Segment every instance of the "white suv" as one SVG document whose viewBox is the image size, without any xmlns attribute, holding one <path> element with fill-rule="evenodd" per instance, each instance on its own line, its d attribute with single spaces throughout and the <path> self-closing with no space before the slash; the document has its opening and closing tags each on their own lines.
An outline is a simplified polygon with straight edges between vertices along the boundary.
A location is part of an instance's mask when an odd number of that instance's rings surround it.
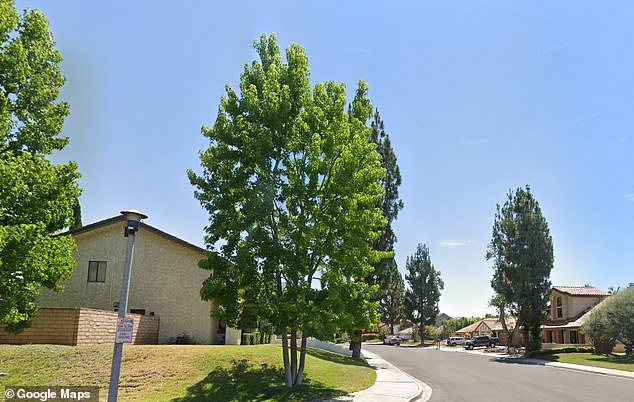
<svg viewBox="0 0 634 402">
<path fill-rule="evenodd" d="M 462 337 L 451 337 L 446 340 L 446 345 L 449 346 L 463 345 L 465 343 L 465 339 Z"/>
</svg>

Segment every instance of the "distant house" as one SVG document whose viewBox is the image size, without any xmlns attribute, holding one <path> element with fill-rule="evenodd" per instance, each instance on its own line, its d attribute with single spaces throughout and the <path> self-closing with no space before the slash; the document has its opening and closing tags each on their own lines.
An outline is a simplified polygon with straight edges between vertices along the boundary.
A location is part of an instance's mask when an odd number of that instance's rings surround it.
<svg viewBox="0 0 634 402">
<path fill-rule="evenodd" d="M 506 344 L 506 337 L 501 323 L 499 317 L 492 317 L 490 318 L 486 318 L 456 331 L 456 335 L 466 337 L 470 337 L 482 335 L 487 335 L 499 338 L 500 344 Z M 506 323 L 510 331 L 516 324 L 515 318 L 511 317 L 506 317 Z"/>
<path fill-rule="evenodd" d="M 198 344 L 239 344 L 241 335 L 240 331 L 225 327 L 209 314 L 215 307 L 212 302 L 202 301 L 200 295 L 201 286 L 210 273 L 198 267 L 198 262 L 206 257 L 205 250 L 142 222 L 136 236 L 127 312 L 160 317 L 158 342 L 163 343 L 183 333 L 193 337 Z M 76 240 L 77 248 L 74 254 L 76 266 L 71 278 L 64 282 L 65 292 L 57 293 L 44 289 L 39 301 L 40 307 L 78 307 L 114 311 L 118 310 L 127 240 L 123 237 L 125 217 L 119 216 L 84 226 L 68 232 Z"/>
<path fill-rule="evenodd" d="M 611 293 L 589 286 L 554 286 L 551 293 L 550 299 L 549 320 L 542 326 L 543 334 L 544 347 L 549 348 L 566 344 L 578 345 L 590 343 L 584 334 L 580 332 L 580 328 L 595 310 L 599 308 L 602 301 L 608 297 Z"/>
</svg>

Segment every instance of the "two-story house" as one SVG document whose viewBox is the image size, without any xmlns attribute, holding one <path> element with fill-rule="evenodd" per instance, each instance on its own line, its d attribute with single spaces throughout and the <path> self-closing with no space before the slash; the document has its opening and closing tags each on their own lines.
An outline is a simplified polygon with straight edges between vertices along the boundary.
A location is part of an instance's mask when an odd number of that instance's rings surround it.
<svg viewBox="0 0 634 402">
<path fill-rule="evenodd" d="M 213 302 L 201 300 L 200 292 L 203 282 L 211 273 L 198 267 L 198 262 L 206 257 L 206 250 L 142 222 L 137 233 L 130 282 L 128 313 L 156 316 L 160 318 L 158 341 L 164 343 L 184 332 L 200 344 L 240 344 L 241 331 L 223 326 L 210 314 L 215 307 Z M 120 298 L 124 260 L 127 242 L 124 237 L 125 217 L 118 216 L 68 231 L 78 245 L 74 255 L 76 267 L 71 277 L 63 283 L 65 290 L 58 293 L 44 289 L 38 301 L 41 307 L 85 308 L 117 312 Z"/>
<path fill-rule="evenodd" d="M 552 290 L 550 298 L 549 319 L 543 326 L 543 334 L 544 348 L 550 348 L 564 344 L 587 344 L 589 341 L 584 334 L 580 332 L 580 328 L 586 321 L 589 316 L 599 307 L 600 303 L 611 294 L 607 292 L 590 286 L 554 286 Z"/>
</svg>

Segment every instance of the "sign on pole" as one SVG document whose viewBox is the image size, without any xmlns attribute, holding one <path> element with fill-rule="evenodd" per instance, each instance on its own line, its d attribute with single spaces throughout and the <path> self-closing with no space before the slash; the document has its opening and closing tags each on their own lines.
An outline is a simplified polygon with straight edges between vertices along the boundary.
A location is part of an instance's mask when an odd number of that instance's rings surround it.
<svg viewBox="0 0 634 402">
<path fill-rule="evenodd" d="M 130 317 L 118 317 L 117 320 L 116 336 L 115 343 L 132 343 L 133 333 L 134 319 Z"/>
</svg>

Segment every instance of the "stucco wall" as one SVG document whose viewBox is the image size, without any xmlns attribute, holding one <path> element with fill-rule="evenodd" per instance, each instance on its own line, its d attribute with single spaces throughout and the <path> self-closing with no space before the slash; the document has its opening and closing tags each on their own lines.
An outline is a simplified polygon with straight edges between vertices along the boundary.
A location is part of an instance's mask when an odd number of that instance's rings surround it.
<svg viewBox="0 0 634 402">
<path fill-rule="evenodd" d="M 551 319 L 555 320 L 559 319 L 556 314 L 557 310 L 556 301 L 557 296 L 562 296 L 563 315 L 562 319 L 574 317 L 600 301 L 603 297 L 595 296 L 573 296 L 559 292 L 560 291 L 553 290 L 551 297 Z"/>
<path fill-rule="evenodd" d="M 179 244 L 152 231 L 141 225 L 136 237 L 131 276 L 128 309 L 143 309 L 148 314 L 152 313 L 160 318 L 159 342 L 162 343 L 184 332 L 191 336 L 199 343 L 211 344 L 216 340 L 217 321 L 210 316 L 213 303 L 201 301 L 200 292 L 203 281 L 209 276 L 209 272 L 198 268 L 198 262 L 205 257 L 203 252 Z M 121 221 L 74 235 L 78 248 L 74 255 L 77 265 L 72 277 L 64 283 L 66 289 L 62 294 L 44 290 L 39 300 L 40 305 L 46 307 L 85 307 L 112 311 L 120 298 L 124 259 L 128 239 L 123 236 L 124 223 Z M 107 266 L 105 283 L 87 282 L 89 261 L 107 261 Z"/>
</svg>

